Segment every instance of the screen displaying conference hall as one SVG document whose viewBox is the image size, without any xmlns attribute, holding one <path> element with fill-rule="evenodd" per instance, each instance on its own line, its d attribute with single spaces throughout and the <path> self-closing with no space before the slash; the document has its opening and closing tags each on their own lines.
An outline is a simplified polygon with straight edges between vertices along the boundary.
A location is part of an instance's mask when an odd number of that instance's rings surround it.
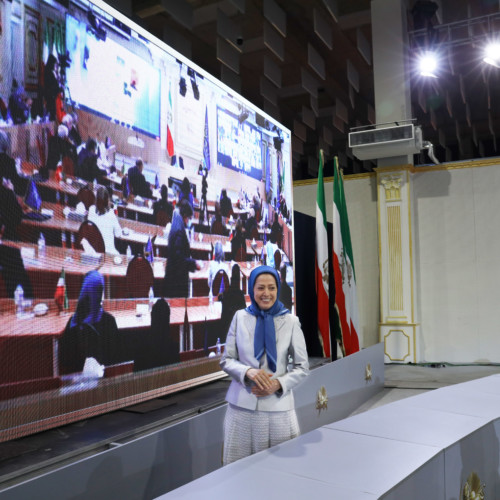
<svg viewBox="0 0 500 500">
<path fill-rule="evenodd" d="M 221 378 L 219 363 L 228 325 L 224 299 L 235 287 L 243 291 L 248 305 L 247 279 L 253 268 L 264 262 L 278 269 L 293 288 L 293 253 L 291 147 L 290 131 L 159 40 L 114 18 L 106 4 L 75 1 L 57 3 L 32 0 L 8 5 L 19 22 L 9 24 L 25 42 L 2 52 L 0 73 L 11 94 L 0 96 L 0 260 L 0 304 L 2 327 L 0 335 L 0 409 L 2 416 L 0 442 L 106 412 Z M 104 327 L 100 330 L 90 325 L 92 319 Z"/>
</svg>

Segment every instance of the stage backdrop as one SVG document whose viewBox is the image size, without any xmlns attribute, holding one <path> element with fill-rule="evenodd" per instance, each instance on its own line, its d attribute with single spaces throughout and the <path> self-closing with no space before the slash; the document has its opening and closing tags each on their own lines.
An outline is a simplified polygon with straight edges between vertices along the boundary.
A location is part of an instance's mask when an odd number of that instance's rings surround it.
<svg viewBox="0 0 500 500">
<path fill-rule="evenodd" d="M 0 442 L 146 400 L 225 376 L 218 364 L 229 324 L 222 322 L 222 298 L 227 297 L 232 271 L 236 270 L 233 285 L 242 289 L 249 304 L 247 284 L 250 271 L 276 253 L 267 243 L 272 239 L 279 246 L 278 255 L 293 289 L 294 266 L 293 213 L 290 131 L 180 54 L 102 2 L 24 0 L 20 2 L 0 1 L 0 98 L 9 105 L 8 114 L 0 114 L 0 129 L 8 135 L 10 159 L 2 155 L 2 177 L 12 180 L 3 182 L 1 199 L 13 198 L 1 206 L 1 219 L 6 228 L 0 247 L 0 311 L 3 325 L 0 334 Z M 95 218 L 105 243 L 85 232 L 87 212 L 95 212 L 96 197 L 105 188 L 111 200 L 107 221 L 115 212 L 119 226 L 110 231 L 103 219 Z M 162 185 L 169 186 L 168 202 L 179 205 L 183 183 L 194 213 L 184 219 L 167 205 L 159 216 L 153 205 Z M 92 139 L 97 143 L 97 177 L 85 170 L 85 150 Z M 139 190 L 129 169 L 141 158 L 144 178 L 151 185 Z M 103 290 L 85 286 L 88 271 L 97 271 L 103 277 Z M 86 308 L 90 288 L 97 306 L 101 301 L 107 315 Z M 14 193 L 21 208 L 38 213 L 16 220 Z M 243 244 L 233 244 L 239 220 L 245 230 Z M 74 130 L 69 123 L 69 143 L 63 139 L 66 115 L 73 117 Z M 231 203 L 221 201 L 225 190 Z"/>
</svg>

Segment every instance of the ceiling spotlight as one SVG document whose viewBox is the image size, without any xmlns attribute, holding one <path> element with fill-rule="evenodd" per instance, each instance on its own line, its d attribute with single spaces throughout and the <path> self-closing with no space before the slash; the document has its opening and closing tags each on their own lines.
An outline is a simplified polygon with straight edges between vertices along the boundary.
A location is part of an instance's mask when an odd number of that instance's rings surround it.
<svg viewBox="0 0 500 500">
<path fill-rule="evenodd" d="M 419 72 L 421 76 L 437 78 L 436 74 L 435 74 L 438 67 L 438 59 L 435 53 L 430 51 L 428 51 L 420 55 L 418 60 Z"/>
<path fill-rule="evenodd" d="M 488 44 L 485 48 L 483 61 L 486 63 L 498 68 L 500 68 L 500 43 L 495 42 Z"/>
</svg>

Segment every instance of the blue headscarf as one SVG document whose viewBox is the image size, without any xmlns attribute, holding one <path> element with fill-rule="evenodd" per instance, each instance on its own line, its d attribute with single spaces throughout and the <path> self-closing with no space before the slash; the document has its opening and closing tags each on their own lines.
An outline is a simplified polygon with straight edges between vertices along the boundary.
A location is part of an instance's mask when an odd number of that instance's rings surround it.
<svg viewBox="0 0 500 500">
<path fill-rule="evenodd" d="M 263 265 L 256 268 L 251 272 L 249 279 L 249 293 L 251 300 L 251 305 L 245 310 L 257 318 L 256 326 L 254 336 L 254 354 L 256 358 L 260 360 L 265 352 L 267 357 L 268 365 L 272 372 L 276 371 L 277 358 L 276 341 L 276 337 L 274 323 L 274 317 L 290 313 L 278 299 L 277 299 L 270 309 L 264 311 L 260 309 L 255 301 L 254 294 L 254 287 L 258 276 L 265 273 L 270 274 L 275 278 L 277 287 L 277 297 L 279 297 L 280 285 L 280 279 L 276 270 L 272 267 Z"/>
<path fill-rule="evenodd" d="M 100 321 L 103 311 L 101 304 L 104 287 L 104 278 L 99 272 L 94 270 L 87 273 L 84 278 L 75 313 L 71 320 L 71 327 L 87 324 L 92 325 Z"/>
</svg>

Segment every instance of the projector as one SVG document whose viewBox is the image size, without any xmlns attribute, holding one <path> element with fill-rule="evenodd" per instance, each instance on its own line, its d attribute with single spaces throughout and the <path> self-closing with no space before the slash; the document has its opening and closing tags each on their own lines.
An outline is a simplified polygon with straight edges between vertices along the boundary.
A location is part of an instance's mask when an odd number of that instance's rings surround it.
<svg viewBox="0 0 500 500">
<path fill-rule="evenodd" d="M 394 126 L 387 126 L 351 132 L 349 134 L 349 146 L 352 150 L 354 156 L 360 160 L 370 160 L 391 157 L 417 154 L 424 148 L 422 137 L 421 127 L 410 124 L 397 124 Z"/>
</svg>

